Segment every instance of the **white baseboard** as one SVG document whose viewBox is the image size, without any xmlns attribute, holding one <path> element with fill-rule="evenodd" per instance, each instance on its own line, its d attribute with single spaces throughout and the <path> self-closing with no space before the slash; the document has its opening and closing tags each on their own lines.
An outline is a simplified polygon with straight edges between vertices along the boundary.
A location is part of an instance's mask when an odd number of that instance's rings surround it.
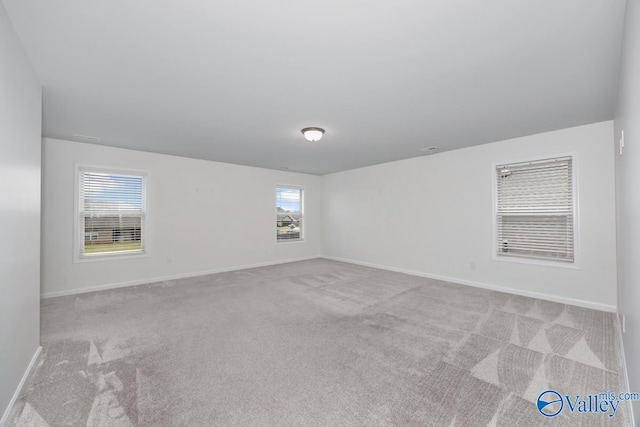
<svg viewBox="0 0 640 427">
<path fill-rule="evenodd" d="M 41 298 L 44 299 L 106 290 L 132 286 L 157 282 L 180 279 L 199 276 L 261 267 L 288 263 L 320 258 L 320 255 L 311 256 L 288 259 L 236 266 L 226 267 L 202 271 L 163 276 L 157 277 L 153 277 L 131 281 L 93 286 L 60 291 L 46 292 L 41 294 Z"/>
<path fill-rule="evenodd" d="M 534 298 L 565 304 L 583 307 L 608 312 L 617 312 L 617 307 L 612 305 L 604 304 L 577 299 L 558 296 L 496 285 L 457 278 L 399 268 L 333 256 L 322 255 L 321 258 L 375 268 L 390 271 L 454 283 L 469 286 Z"/>
<path fill-rule="evenodd" d="M 4 426 L 7 421 L 16 402 L 21 392 L 23 387 L 31 372 L 42 350 L 40 345 L 36 350 L 17 387 L 11 399 L 0 420 L 0 427 Z"/>
<path fill-rule="evenodd" d="M 451 282 L 458 284 L 535 298 L 609 312 L 617 312 L 616 306 L 577 299 L 530 291 L 452 277 L 433 274 L 389 266 L 350 259 L 325 255 L 310 256 L 251 264 L 226 267 L 202 271 L 155 277 L 124 282 L 107 284 L 89 287 L 43 293 L 40 298 L 44 299 L 86 293 L 144 284 L 199 276 L 281 264 L 320 258 L 359 265 L 416 276 Z"/>
</svg>

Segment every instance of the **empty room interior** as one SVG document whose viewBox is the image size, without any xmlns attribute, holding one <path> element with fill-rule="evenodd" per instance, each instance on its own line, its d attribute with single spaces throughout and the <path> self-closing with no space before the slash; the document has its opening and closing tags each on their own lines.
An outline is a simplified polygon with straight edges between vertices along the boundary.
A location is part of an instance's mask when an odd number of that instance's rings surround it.
<svg viewBox="0 0 640 427">
<path fill-rule="evenodd" d="M 1 0 L 0 5 L 0 210 L 3 227 L 0 253 L 0 426 L 640 426 L 640 0 L 476 1 L 245 1 Z"/>
</svg>

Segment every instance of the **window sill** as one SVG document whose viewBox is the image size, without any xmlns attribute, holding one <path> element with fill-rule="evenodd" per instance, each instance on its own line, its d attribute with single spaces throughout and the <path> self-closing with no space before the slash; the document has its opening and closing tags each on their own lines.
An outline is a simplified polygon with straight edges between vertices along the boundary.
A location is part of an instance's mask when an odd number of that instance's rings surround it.
<svg viewBox="0 0 640 427">
<path fill-rule="evenodd" d="M 545 267 L 552 267 L 566 269 L 581 270 L 581 268 L 575 260 L 573 262 L 561 261 L 556 261 L 540 259 L 526 258 L 514 256 L 501 256 L 494 254 L 492 259 L 495 261 L 503 262 L 524 264 Z"/>
<path fill-rule="evenodd" d="M 278 240 L 274 243 L 277 245 L 283 245 L 299 243 L 304 243 L 305 239 L 303 238 L 299 238 L 301 239 L 286 239 Z"/>
<path fill-rule="evenodd" d="M 122 252 L 118 253 L 108 254 L 84 255 L 76 255 L 74 258 L 74 263 L 80 263 L 95 262 L 117 260 L 119 260 L 145 258 L 149 256 L 148 252 L 146 250 L 142 251 L 138 251 L 127 253 Z"/>
</svg>

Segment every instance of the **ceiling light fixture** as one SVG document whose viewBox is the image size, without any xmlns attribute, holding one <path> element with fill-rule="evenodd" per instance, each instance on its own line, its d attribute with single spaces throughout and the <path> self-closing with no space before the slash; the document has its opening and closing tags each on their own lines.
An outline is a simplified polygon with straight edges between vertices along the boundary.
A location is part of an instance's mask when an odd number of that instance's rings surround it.
<svg viewBox="0 0 640 427">
<path fill-rule="evenodd" d="M 322 137 L 325 131 L 324 129 L 317 127 L 308 127 L 301 130 L 301 131 L 304 136 L 308 141 L 313 142 L 319 141 Z"/>
</svg>

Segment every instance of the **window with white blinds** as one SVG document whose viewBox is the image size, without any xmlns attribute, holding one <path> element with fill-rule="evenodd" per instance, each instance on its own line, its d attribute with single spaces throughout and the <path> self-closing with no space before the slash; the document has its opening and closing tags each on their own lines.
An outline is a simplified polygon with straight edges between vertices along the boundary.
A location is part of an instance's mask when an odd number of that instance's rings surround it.
<svg viewBox="0 0 640 427">
<path fill-rule="evenodd" d="M 80 168 L 79 173 L 79 199 L 78 208 L 79 254 L 80 258 L 107 255 L 142 254 L 145 250 L 146 181 L 146 176 L 138 173 L 114 173 Z"/>
<path fill-rule="evenodd" d="M 276 187 L 276 240 L 281 241 L 302 240 L 303 236 L 302 232 L 303 228 L 303 189 L 299 188 L 283 187 Z"/>
<path fill-rule="evenodd" d="M 574 222 L 572 157 L 558 158 L 499 166 L 496 168 L 497 180 L 497 255 L 502 256 L 510 256 L 569 262 L 574 262 Z"/>
</svg>

